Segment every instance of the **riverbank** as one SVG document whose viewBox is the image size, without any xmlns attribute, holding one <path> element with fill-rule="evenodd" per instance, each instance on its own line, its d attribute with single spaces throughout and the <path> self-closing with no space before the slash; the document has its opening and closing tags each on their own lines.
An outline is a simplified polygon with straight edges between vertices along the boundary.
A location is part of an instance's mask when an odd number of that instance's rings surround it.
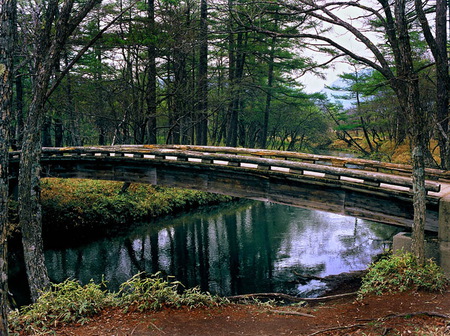
<svg viewBox="0 0 450 336">
<path fill-rule="evenodd" d="M 147 221 L 170 214 L 180 213 L 203 206 L 214 205 L 235 200 L 229 196 L 184 189 L 166 188 L 144 184 L 136 184 L 126 185 L 122 182 L 75 179 L 61 179 L 49 178 L 42 180 L 41 202 L 43 211 L 43 230 L 44 240 L 52 244 L 60 243 L 65 246 L 76 243 L 90 241 L 101 237 L 115 235 L 128 229 L 127 223 Z M 12 235 L 17 236 L 18 229 L 13 224 Z M 14 223 L 15 205 L 13 201 L 12 219 Z"/>
<path fill-rule="evenodd" d="M 95 316 L 87 324 L 69 324 L 48 331 L 60 336 L 90 336 L 131 335 L 135 336 L 154 335 L 184 336 L 189 335 L 201 336 L 250 335 L 388 335 L 418 335 L 439 336 L 448 335 L 448 325 L 450 313 L 450 292 L 439 293 L 419 292 L 411 292 L 378 296 L 370 296 L 360 301 L 356 301 L 352 298 L 345 298 L 325 304 L 310 304 L 306 307 L 294 306 L 275 307 L 268 305 L 249 304 L 245 305 L 232 304 L 216 307 L 190 309 L 186 308 L 176 309 L 166 309 L 156 312 L 140 312 L 136 310 L 127 312 L 120 309 L 108 309 Z"/>
<path fill-rule="evenodd" d="M 204 308 L 189 309 L 182 305 L 176 309 L 163 304 L 162 311 L 156 312 L 139 312 L 131 306 L 127 308 L 128 313 L 124 312 L 123 308 L 108 308 L 104 309 L 90 321 L 84 320 L 84 325 L 70 323 L 61 328 L 51 327 L 55 335 L 110 335 L 115 334 L 122 335 L 161 335 L 165 334 L 176 335 L 229 335 L 234 333 L 252 335 L 279 335 L 291 332 L 308 335 L 338 326 L 343 334 L 385 334 L 378 329 L 373 333 L 367 328 L 373 328 L 374 323 L 360 323 L 355 327 L 356 322 L 340 315 L 349 313 L 355 314 L 354 309 L 359 312 L 359 305 L 368 305 L 372 302 L 366 304 L 361 301 L 354 301 L 354 297 L 323 305 L 308 304 L 308 306 L 298 305 L 278 307 L 265 304 L 251 304 L 247 306 L 228 304 Z M 424 295 L 420 292 L 410 292 L 406 294 L 399 294 L 397 303 L 391 303 L 395 307 L 411 300 L 404 297 L 411 294 L 413 298 Z M 433 297 L 427 297 L 425 304 L 433 301 L 437 308 L 440 301 L 449 299 L 433 293 Z M 371 301 L 380 301 L 379 309 L 385 312 L 385 300 L 374 296 Z M 344 305 L 337 308 L 334 319 L 326 314 L 340 304 Z M 423 302 L 411 303 L 410 308 L 423 307 Z M 381 317 L 374 320 L 376 324 L 387 325 Z M 417 315 L 420 322 L 422 318 L 417 312 L 399 313 L 397 314 L 408 314 Z M 301 318 L 314 319 L 313 325 L 306 323 Z M 405 328 L 412 327 L 411 321 L 405 321 Z M 120 189 L 118 194 L 112 193 L 113 199 L 117 195 L 123 194 L 120 183 Z M 100 188 L 102 193 L 108 193 L 107 188 Z M 342 323 L 352 323 L 342 329 Z M 421 322 L 411 330 L 416 331 Z M 226 327 L 227 322 L 231 322 L 230 328 Z M 433 316 L 431 323 L 436 322 Z M 433 300 L 439 296 L 440 300 Z M 392 327 L 385 327 L 386 331 Z"/>
<path fill-rule="evenodd" d="M 447 334 L 450 320 L 450 292 L 445 285 L 437 287 L 438 291 L 419 290 L 426 281 L 427 285 L 440 283 L 440 274 L 431 263 L 422 267 L 408 262 L 408 255 L 391 257 L 371 267 L 358 292 L 313 299 L 302 299 L 285 296 L 283 301 L 259 301 L 246 296 L 239 296 L 239 305 L 234 298 L 222 298 L 192 289 L 181 291 L 179 281 L 172 282 L 158 274 L 150 276 L 138 274 L 122 285 L 118 293 L 103 291 L 102 285 L 90 284 L 81 287 L 76 281 L 68 280 L 58 285 L 50 292 L 45 292 L 36 304 L 21 309 L 21 313 L 15 312 L 10 317 L 13 336 L 50 334 L 64 336 L 155 335 L 274 335 L 423 335 L 438 336 Z M 395 265 L 397 276 L 392 278 L 392 269 Z M 385 294 L 374 295 L 379 290 Z M 403 284 L 400 288 L 397 279 Z"/>
</svg>

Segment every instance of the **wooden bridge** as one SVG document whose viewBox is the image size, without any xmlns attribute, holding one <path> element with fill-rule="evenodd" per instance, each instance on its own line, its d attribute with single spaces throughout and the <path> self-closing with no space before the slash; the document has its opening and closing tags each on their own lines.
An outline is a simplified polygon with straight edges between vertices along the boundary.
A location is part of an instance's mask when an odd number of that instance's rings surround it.
<svg viewBox="0 0 450 336">
<path fill-rule="evenodd" d="M 204 146 L 189 146 L 127 145 L 126 146 L 92 147 L 44 148 L 41 161 L 43 177 L 80 178 L 114 180 L 193 189 L 326 211 L 397 225 L 411 227 L 413 218 L 411 166 L 394 164 L 351 158 L 335 157 L 282 151 Z M 426 169 L 427 209 L 427 230 L 439 233 L 441 240 L 450 241 L 450 172 L 433 169 Z M 11 152 L 11 178 L 17 177 L 20 152 Z"/>
</svg>

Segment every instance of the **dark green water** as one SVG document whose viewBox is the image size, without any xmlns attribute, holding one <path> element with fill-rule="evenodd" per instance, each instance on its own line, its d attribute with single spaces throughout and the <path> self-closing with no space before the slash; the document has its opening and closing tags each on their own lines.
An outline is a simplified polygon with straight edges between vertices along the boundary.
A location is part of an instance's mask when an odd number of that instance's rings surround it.
<svg viewBox="0 0 450 336">
<path fill-rule="evenodd" d="M 375 255 L 381 252 L 386 244 L 399 229 L 391 226 L 328 213 L 262 202 L 245 202 L 191 212 L 185 215 L 139 225 L 125 235 L 96 241 L 87 245 L 64 249 L 50 249 L 45 252 L 50 277 L 53 282 L 59 282 L 69 277 L 78 279 L 85 283 L 92 279 L 97 282 L 105 278 L 113 289 L 140 271 L 154 273 L 158 271 L 171 275 L 188 287 L 199 286 L 204 290 L 223 295 L 263 292 L 281 292 L 302 296 L 317 296 L 325 291 L 327 285 L 317 280 L 304 284 L 298 284 L 296 274 L 307 274 L 320 277 L 349 271 L 365 269 Z"/>
</svg>

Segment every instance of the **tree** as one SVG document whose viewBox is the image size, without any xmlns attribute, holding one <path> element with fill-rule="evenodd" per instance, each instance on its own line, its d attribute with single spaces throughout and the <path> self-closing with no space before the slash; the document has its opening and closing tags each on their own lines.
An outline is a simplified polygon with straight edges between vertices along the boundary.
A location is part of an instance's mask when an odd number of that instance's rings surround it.
<svg viewBox="0 0 450 336">
<path fill-rule="evenodd" d="M 149 40 L 148 47 L 147 84 L 146 96 L 147 110 L 147 121 L 148 143 L 153 144 L 157 144 L 157 117 L 156 119 L 157 111 L 157 85 L 156 50 L 156 36 L 155 13 L 155 0 L 147 0 L 147 7 L 148 33 L 151 37 Z"/>
<path fill-rule="evenodd" d="M 410 135 L 412 151 L 414 220 L 413 231 L 413 250 L 420 263 L 424 261 L 424 249 L 425 201 L 425 181 L 424 172 L 425 164 L 424 155 L 428 145 L 424 132 L 428 126 L 428 121 L 421 104 L 418 72 L 413 57 L 410 33 L 411 26 L 416 22 L 417 14 L 411 9 L 411 1 L 403 0 L 377 0 L 366 6 L 360 2 L 344 1 L 333 2 L 323 1 L 300 0 L 281 2 L 287 12 L 303 13 L 321 21 L 326 26 L 337 27 L 350 33 L 358 42 L 359 50 L 349 48 L 335 39 L 325 34 L 318 34 L 314 31 L 291 34 L 271 32 L 265 32 L 273 36 L 277 36 L 307 39 L 319 42 L 318 48 L 323 51 L 325 43 L 334 58 L 338 56 L 348 56 L 360 63 L 367 65 L 382 74 L 394 91 L 402 109 L 404 117 L 409 121 L 411 130 Z M 370 32 L 379 33 L 378 38 L 387 38 L 387 42 L 380 46 L 370 39 L 371 35 L 365 34 L 361 21 L 371 23 Z M 359 19 L 351 20 L 341 17 L 339 11 L 346 8 L 355 8 L 360 12 Z M 251 27 L 261 32 L 265 30 L 253 23 Z"/>
<path fill-rule="evenodd" d="M 450 168 L 449 110 L 449 101 L 450 77 L 449 72 L 447 46 L 447 13 L 448 7 L 447 0 L 437 0 L 435 6 L 435 36 L 433 36 L 428 19 L 425 13 L 429 10 L 424 8 L 427 3 L 420 0 L 415 0 L 414 3 L 416 12 L 427 43 L 431 51 L 435 61 L 436 75 L 436 122 L 438 129 L 438 138 L 440 150 L 441 168 L 446 169 Z"/>
<path fill-rule="evenodd" d="M 199 36 L 199 51 L 198 74 L 197 102 L 196 135 L 196 144 L 201 145 L 207 145 L 208 117 L 208 25 L 207 21 L 208 15 L 208 5 L 207 0 L 201 0 L 200 13 Z"/>
<path fill-rule="evenodd" d="M 0 336 L 8 335 L 7 311 L 8 311 L 8 273 L 7 250 L 8 201 L 9 196 L 8 189 L 8 174 L 10 139 L 10 121 L 12 100 L 14 65 L 13 58 L 14 54 L 15 36 L 16 12 L 16 0 L 2 0 L 0 3 Z"/>
<path fill-rule="evenodd" d="M 334 86 L 330 87 L 331 90 L 344 92 L 348 93 L 335 97 L 342 99 L 349 99 L 354 101 L 355 108 L 349 110 L 353 112 L 358 120 L 355 124 L 355 126 L 362 129 L 365 140 L 369 150 L 368 153 L 365 148 L 360 148 L 364 154 L 374 153 L 376 150 L 369 136 L 369 131 L 367 126 L 367 122 L 362 112 L 362 100 L 364 92 L 364 87 L 368 78 L 370 77 L 370 73 L 367 73 L 364 69 L 360 70 L 356 63 L 350 62 L 354 70 L 353 72 L 339 75 L 340 79 L 344 86 Z"/>
<path fill-rule="evenodd" d="M 88 0 L 78 7 L 74 5 L 74 0 L 65 0 L 60 6 L 57 0 L 37 3 L 36 13 L 40 14 L 35 16 L 32 25 L 34 41 L 31 57 L 33 66 L 32 98 L 23 134 L 22 154 L 20 160 L 19 183 L 19 222 L 22 232 L 22 240 L 28 281 L 32 300 L 36 301 L 41 291 L 49 286 L 49 280 L 45 264 L 43 249 L 42 233 L 41 208 L 39 203 L 40 193 L 40 171 L 41 133 L 45 115 L 45 104 L 48 98 L 50 79 L 60 59 L 61 54 L 68 39 L 83 19 L 100 0 Z"/>
</svg>

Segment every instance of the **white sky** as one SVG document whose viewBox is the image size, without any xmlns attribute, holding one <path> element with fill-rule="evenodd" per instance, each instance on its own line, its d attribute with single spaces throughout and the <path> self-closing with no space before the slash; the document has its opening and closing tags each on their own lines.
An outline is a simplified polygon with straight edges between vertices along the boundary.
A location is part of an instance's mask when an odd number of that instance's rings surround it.
<svg viewBox="0 0 450 336">
<path fill-rule="evenodd" d="M 331 85 L 339 79 L 338 75 L 348 72 L 355 71 L 352 67 L 344 62 L 345 58 L 341 58 L 338 60 L 334 61 L 328 70 L 324 70 L 323 72 L 326 78 L 324 79 L 310 73 L 304 75 L 300 80 L 305 86 L 304 90 L 308 93 L 320 92 L 324 89 L 325 85 Z M 361 51 L 365 49 L 362 44 L 354 39 L 353 35 L 342 28 L 336 27 L 330 31 L 329 36 L 349 49 L 361 53 Z M 354 25 L 363 27 L 363 23 L 360 23 L 360 20 L 351 20 L 357 17 L 363 13 L 361 10 L 353 8 L 347 8 L 339 11 L 339 16 L 347 21 L 353 21 Z M 331 56 L 315 53 L 311 51 L 306 53 L 306 55 L 314 58 L 318 63 L 327 61 Z M 375 36 L 372 36 L 372 41 L 376 41 Z M 371 53 L 367 52 L 367 57 L 370 57 Z"/>
<path fill-rule="evenodd" d="M 322 91 L 326 85 L 330 86 L 334 83 L 339 79 L 338 75 L 347 72 L 351 72 L 352 70 L 349 65 L 339 61 L 336 61 L 333 67 L 323 72 L 327 78 L 323 79 L 313 74 L 309 73 L 305 74 L 300 80 L 304 86 L 304 91 L 308 93 L 313 93 Z"/>
</svg>

